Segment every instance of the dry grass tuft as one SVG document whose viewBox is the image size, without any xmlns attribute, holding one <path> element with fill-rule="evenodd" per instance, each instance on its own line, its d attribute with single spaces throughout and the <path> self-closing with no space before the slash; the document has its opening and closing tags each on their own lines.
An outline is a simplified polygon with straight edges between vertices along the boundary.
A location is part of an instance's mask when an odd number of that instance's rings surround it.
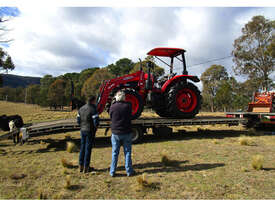
<svg viewBox="0 0 275 206">
<path fill-rule="evenodd" d="M 64 196 L 64 191 L 59 192 L 61 193 L 55 193 L 52 197 L 53 200 L 61 200 L 65 198 L 63 198 Z"/>
<path fill-rule="evenodd" d="M 244 137 L 240 137 L 242 138 L 239 138 L 240 145 L 247 145 L 245 146 L 249 145 L 249 139 Z"/>
<path fill-rule="evenodd" d="M 38 198 L 39 200 L 43 200 L 47 199 L 47 195 L 43 193 L 42 189 L 40 189 L 38 193 Z"/>
<path fill-rule="evenodd" d="M 65 187 L 66 189 L 70 189 L 71 185 L 71 176 L 69 175 L 66 176 Z"/>
<path fill-rule="evenodd" d="M 159 188 L 158 184 L 150 181 L 146 178 L 146 174 L 145 173 L 143 174 L 142 175 L 137 177 L 137 187 L 136 189 L 137 191 L 149 189 L 159 189 Z"/>
<path fill-rule="evenodd" d="M 72 153 L 72 152 L 76 152 L 77 151 L 77 147 L 76 147 L 75 143 L 71 142 L 67 142 L 67 149 L 66 147 L 67 152 Z"/>
<path fill-rule="evenodd" d="M 263 169 L 263 165 L 264 157 L 261 155 L 256 155 L 252 157 L 252 161 L 251 163 L 252 167 L 256 170 L 260 170 Z"/>
<path fill-rule="evenodd" d="M 216 139 L 212 141 L 214 142 L 212 143 L 216 144 L 220 144 L 219 143 Z"/>
<path fill-rule="evenodd" d="M 249 172 L 249 170 L 248 169 L 243 167 L 242 169 L 241 167 L 241 171 L 244 172 Z"/>
<path fill-rule="evenodd" d="M 22 179 L 26 177 L 28 175 L 22 174 L 15 174 L 17 173 L 10 175 L 10 178 L 16 180 Z"/>
<path fill-rule="evenodd" d="M 164 166 L 168 166 L 170 161 L 167 155 L 166 154 L 162 154 L 161 158 L 161 162 Z"/>
<path fill-rule="evenodd" d="M 242 138 L 239 138 L 240 145 L 251 146 L 256 144 L 251 140 L 253 139 L 245 137 L 240 137 Z"/>
<path fill-rule="evenodd" d="M 168 167 L 171 166 L 169 167 L 173 166 L 175 167 L 179 166 L 179 163 L 177 161 L 171 160 L 168 158 L 167 154 L 163 153 L 161 155 L 161 162 L 164 167 Z"/>
<path fill-rule="evenodd" d="M 258 134 L 255 128 L 249 128 L 247 134 L 250 136 L 256 136 Z"/>
<path fill-rule="evenodd" d="M 41 140 L 40 143 L 40 149 L 48 149 L 46 148 L 50 145 L 45 142 Z"/>
<path fill-rule="evenodd" d="M 62 158 L 61 161 L 63 167 L 68 168 L 74 168 L 75 167 L 72 162 L 70 162 L 64 158 Z"/>
<path fill-rule="evenodd" d="M 67 168 L 63 168 L 62 172 L 61 173 L 62 175 L 66 175 L 70 173 L 65 169 Z"/>
<path fill-rule="evenodd" d="M 65 136 L 65 140 L 72 140 L 72 138 L 70 134 L 66 134 Z"/>
</svg>

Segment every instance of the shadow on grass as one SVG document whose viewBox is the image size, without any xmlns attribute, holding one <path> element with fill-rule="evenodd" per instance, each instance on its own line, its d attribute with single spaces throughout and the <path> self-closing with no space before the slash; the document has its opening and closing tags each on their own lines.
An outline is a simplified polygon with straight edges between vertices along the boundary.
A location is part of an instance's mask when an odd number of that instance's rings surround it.
<svg viewBox="0 0 275 206">
<path fill-rule="evenodd" d="M 264 171 L 275 171 L 275 168 L 263 168 Z"/>
<path fill-rule="evenodd" d="M 70 185 L 70 186 L 65 189 L 67 189 L 73 191 L 75 191 L 80 190 L 84 188 L 84 186 L 80 185 Z"/>
<path fill-rule="evenodd" d="M 7 153 L 4 149 L 0 149 L 0 155 L 5 156 Z"/>
<path fill-rule="evenodd" d="M 8 144 L 4 144 L 2 143 L 1 142 L 0 147 L 6 147 L 11 145 Z"/>
<path fill-rule="evenodd" d="M 41 145 L 41 147 L 41 148 L 33 150 L 21 151 L 17 151 L 10 153 L 14 155 L 15 154 L 19 155 L 22 154 L 43 153 L 48 152 L 52 152 L 65 151 L 67 146 L 67 142 L 69 142 L 69 141 L 74 143 L 79 146 L 78 147 L 79 149 L 80 143 L 80 139 L 72 139 L 68 140 L 62 139 L 52 139 L 52 136 L 51 139 L 42 139 L 44 140 L 38 139 L 31 139 L 25 144 L 32 145 Z M 41 140 L 44 143 L 42 144 L 41 144 Z M 73 152 L 77 152 L 79 151 L 75 151 Z M 24 145 L 23 146 L 24 148 Z"/>
<path fill-rule="evenodd" d="M 170 141 L 178 141 L 182 140 L 186 141 L 194 139 L 215 139 L 234 138 L 238 138 L 243 135 L 249 135 L 247 131 L 225 130 L 198 130 L 200 131 L 179 132 L 175 132 L 168 136 L 164 137 L 157 137 L 153 135 L 145 135 L 139 144 L 150 143 L 158 143 Z M 52 139 L 53 137 L 49 139 L 45 139 L 41 140 L 48 146 L 37 150 L 29 151 L 24 151 L 16 152 L 16 154 L 29 153 L 27 154 L 34 153 L 57 152 L 66 150 L 66 142 L 70 141 L 74 142 L 79 149 L 80 147 L 80 139 L 69 139 L 71 140 L 63 139 Z M 95 140 L 95 148 L 111 147 L 111 142 L 110 137 L 101 136 L 97 136 Z M 36 144 L 40 144 L 41 139 L 35 139 L 33 138 L 29 139 L 27 144 L 31 144 L 32 145 Z M 264 135 L 261 133 L 252 136 Z"/>
<path fill-rule="evenodd" d="M 181 166 L 181 164 L 187 163 L 190 161 L 186 160 L 182 161 L 171 160 L 172 164 L 173 163 L 175 164 L 170 166 L 166 166 L 161 162 L 156 162 L 141 164 L 134 164 L 133 167 L 135 169 L 143 169 L 142 173 L 152 173 L 171 172 L 175 172 L 194 171 L 198 171 L 207 170 L 219 167 L 223 167 L 226 165 L 223 163 L 204 163 L 200 164 L 188 165 Z M 125 170 L 126 169 L 122 166 L 121 166 L 117 168 L 117 171 Z M 149 168 L 151 169 L 146 169 Z"/>
<path fill-rule="evenodd" d="M 56 112 L 67 112 L 68 113 L 72 111 L 70 110 L 62 109 L 64 110 L 60 109 L 47 109 L 43 111 Z"/>
<path fill-rule="evenodd" d="M 198 171 L 207 170 L 219 167 L 222 167 L 226 165 L 222 163 L 214 163 L 210 164 L 210 163 L 205 164 L 201 163 L 203 164 L 186 165 L 181 167 L 167 167 L 152 169 L 146 169 L 142 172 L 151 173 L 169 172 L 177 172 L 192 171 Z"/>
<path fill-rule="evenodd" d="M 248 133 L 245 131 L 225 130 L 203 130 L 201 131 L 181 132 L 175 132 L 168 136 L 164 137 L 157 137 L 151 134 L 149 135 L 145 135 L 142 140 L 138 143 L 136 144 L 151 143 L 156 143 L 170 141 L 188 140 L 197 139 L 216 139 L 233 138 L 237 138 L 243 135 L 245 135 Z M 103 137 L 101 136 L 96 138 L 96 140 L 95 147 L 99 148 L 103 147 L 107 147 L 111 146 L 111 142 L 110 137 Z"/>
</svg>

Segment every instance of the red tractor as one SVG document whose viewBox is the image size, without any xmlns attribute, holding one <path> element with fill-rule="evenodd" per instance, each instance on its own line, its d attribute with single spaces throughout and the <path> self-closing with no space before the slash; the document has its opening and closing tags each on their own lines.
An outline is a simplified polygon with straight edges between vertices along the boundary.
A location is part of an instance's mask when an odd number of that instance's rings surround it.
<svg viewBox="0 0 275 206">
<path fill-rule="evenodd" d="M 109 80 L 104 81 L 100 88 L 100 92 L 97 101 L 97 109 L 100 115 L 104 109 L 109 110 L 114 96 L 117 91 L 122 90 L 126 93 L 126 101 L 130 102 L 132 106 L 132 119 L 137 119 L 141 114 L 145 105 L 153 109 L 159 116 L 169 118 L 192 118 L 199 112 L 201 105 L 201 97 L 200 92 L 196 86 L 188 80 L 199 83 L 200 79 L 196 76 L 188 75 L 186 68 L 185 55 L 184 57 L 185 50 L 178 48 L 154 48 L 146 54 L 156 58 L 170 67 L 170 74 L 158 80 L 154 77 L 154 63 L 150 61 L 147 61 L 148 73 L 144 73 L 141 62 L 140 65 L 140 70 L 134 73 Z M 177 75 L 173 72 L 174 60 L 177 59 L 182 63 L 183 70 L 181 75 Z M 170 65 L 158 57 L 168 57 L 170 61 Z"/>
</svg>

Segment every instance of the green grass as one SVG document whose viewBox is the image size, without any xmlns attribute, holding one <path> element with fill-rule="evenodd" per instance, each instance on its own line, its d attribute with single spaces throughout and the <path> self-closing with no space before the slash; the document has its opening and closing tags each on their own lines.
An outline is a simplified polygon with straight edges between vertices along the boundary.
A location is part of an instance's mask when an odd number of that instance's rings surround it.
<svg viewBox="0 0 275 206">
<path fill-rule="evenodd" d="M 250 135 L 240 127 L 214 126 L 199 126 L 195 127 L 176 127 L 172 136 L 168 137 L 157 138 L 151 135 L 146 136 L 143 143 L 133 145 L 132 159 L 134 168 L 138 175 L 133 177 L 127 177 L 124 166 L 123 148 L 121 149 L 118 164 L 117 177 L 111 178 L 108 172 L 111 160 L 110 136 L 104 137 L 104 129 L 97 132 L 96 145 L 92 152 L 91 165 L 96 168 L 96 172 L 85 174 L 79 172 L 78 165 L 78 152 L 67 153 L 67 143 L 72 142 L 79 148 L 80 131 L 31 138 L 27 144 L 14 146 L 12 140 L 0 140 L 0 199 L 113 199 L 226 199 L 275 199 L 275 137 L 271 135 L 254 134 Z M 252 158 L 255 154 L 264 157 L 261 170 L 257 170 L 252 167 Z M 240 144 L 240 138 L 245 137 L 253 140 L 253 146 L 244 146 Z M 176 132 L 184 129 L 184 133 Z M 1 114 L 5 111 L 0 107 Z"/>
</svg>

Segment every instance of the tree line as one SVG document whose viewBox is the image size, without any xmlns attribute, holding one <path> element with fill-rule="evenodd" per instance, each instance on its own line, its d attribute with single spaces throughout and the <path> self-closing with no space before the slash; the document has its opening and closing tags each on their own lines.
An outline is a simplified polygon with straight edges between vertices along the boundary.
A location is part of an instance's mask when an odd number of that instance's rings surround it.
<svg viewBox="0 0 275 206">
<path fill-rule="evenodd" d="M 270 90 L 275 88 L 274 80 L 270 77 L 274 72 L 275 40 L 274 35 L 275 21 L 271 21 L 262 16 L 254 16 L 242 29 L 242 35 L 234 41 L 232 54 L 234 65 L 233 70 L 235 74 L 244 76 L 247 80 L 244 82 L 239 82 L 232 76 L 228 75 L 228 69 L 221 65 L 212 65 L 201 75 L 201 79 L 203 87 L 202 92 L 203 99 L 202 110 L 216 112 L 214 111 L 245 110 L 254 92 L 265 89 Z M 84 101 L 87 96 L 97 94 L 100 86 L 103 80 L 110 79 L 127 74 L 133 73 L 139 69 L 139 62 L 134 62 L 127 58 L 123 58 L 103 68 L 96 67 L 84 69 L 79 73 L 69 73 L 56 77 L 50 75 L 46 75 L 42 78 L 39 85 L 30 85 L 26 88 L 14 88 L 0 87 L 0 100 L 4 100 L 18 102 L 22 102 L 44 106 L 68 106 L 73 96 L 74 97 Z M 155 64 L 155 71 L 158 77 L 164 75 L 164 69 Z M 143 64 L 152 57 L 147 57 L 142 63 Z M 1 60 L 7 60 L 7 53 L 6 57 Z"/>
<path fill-rule="evenodd" d="M 55 77 L 51 75 L 45 75 L 40 81 L 40 85 L 30 85 L 25 88 L 20 87 L 14 88 L 4 87 L 0 87 L 0 100 L 3 100 L 17 102 L 24 102 L 28 104 L 37 104 L 41 106 L 47 107 L 58 106 L 69 106 L 72 98 L 76 98 L 80 100 L 85 101 L 88 96 L 97 94 L 99 90 L 100 86 L 104 80 L 115 78 L 115 77 L 132 73 L 138 70 L 139 63 L 135 63 L 131 60 L 127 58 L 123 58 L 103 68 L 96 67 L 84 69 L 79 73 L 68 73 Z M 156 70 L 158 75 L 164 75 L 164 69 L 160 67 L 156 66 Z M 145 64 L 146 59 L 141 63 Z"/>
</svg>

